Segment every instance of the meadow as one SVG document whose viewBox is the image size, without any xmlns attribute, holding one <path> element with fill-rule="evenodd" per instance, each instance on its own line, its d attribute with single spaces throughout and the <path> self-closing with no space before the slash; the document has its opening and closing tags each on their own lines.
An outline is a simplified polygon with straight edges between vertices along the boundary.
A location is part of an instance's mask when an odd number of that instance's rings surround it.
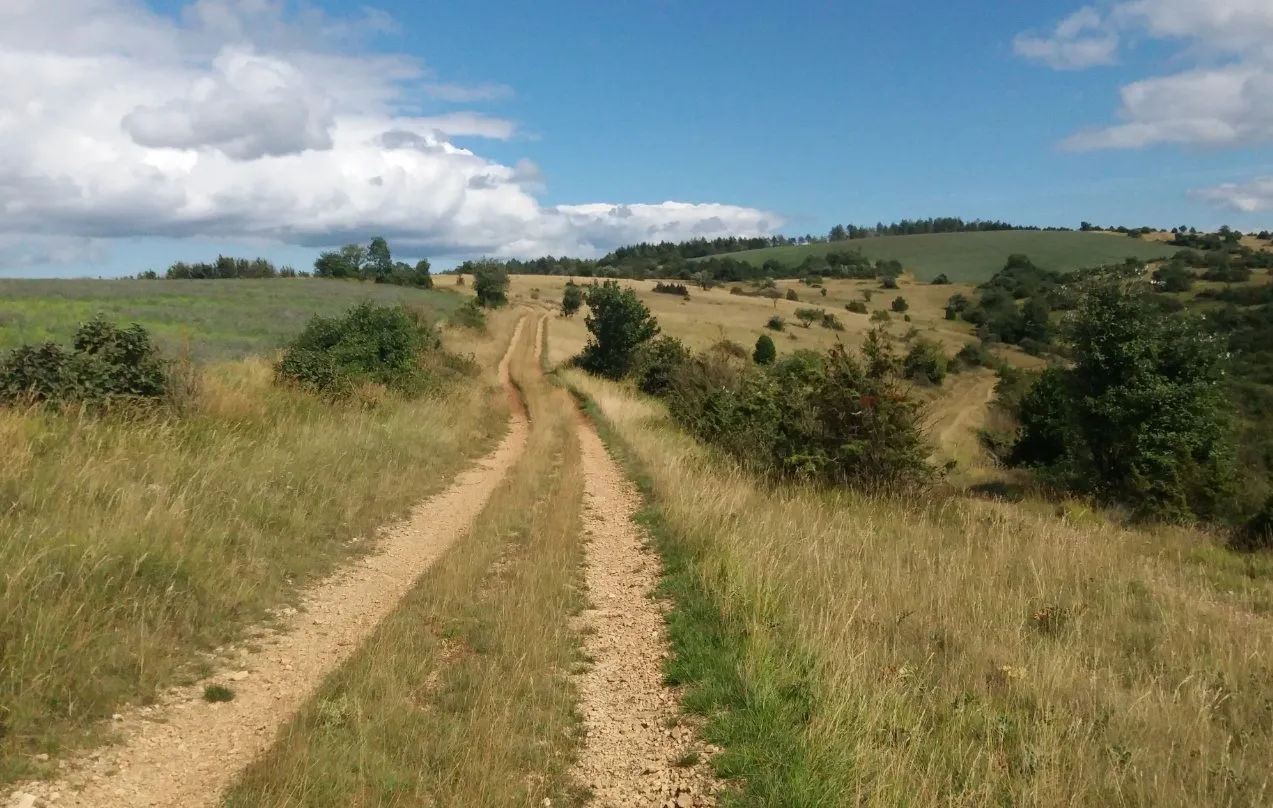
<svg viewBox="0 0 1273 808">
<path fill-rule="evenodd" d="M 832 243 L 769 248 L 722 255 L 759 266 L 770 259 L 795 267 L 808 256 L 856 248 L 872 260 L 898 260 L 917 280 L 928 281 L 944 273 L 951 281 L 976 285 L 987 280 L 1004 265 L 1010 254 L 1025 254 L 1040 268 L 1065 271 L 1120 262 L 1129 256 L 1147 260 L 1170 257 L 1177 249 L 1156 240 L 1130 238 L 1118 234 L 1064 231 L 992 231 L 881 237 Z"/>
<path fill-rule="evenodd" d="M 197 359 L 229 359 L 273 351 L 302 329 L 312 314 L 335 315 L 362 298 L 381 303 L 409 302 L 442 317 L 462 302 L 456 296 L 389 285 L 299 278 L 255 280 L 34 280 L 0 279 L 0 352 L 24 343 L 49 341 L 68 342 L 78 324 L 100 314 L 115 322 L 143 324 L 169 353 L 187 349 Z"/>
<path fill-rule="evenodd" d="M 457 471 L 493 444 L 506 427 L 507 402 L 493 378 L 514 318 L 496 317 L 487 335 L 444 329 L 444 345 L 474 355 L 484 372 L 411 400 L 371 385 L 344 401 L 329 401 L 277 384 L 267 356 L 212 360 L 199 366 L 196 392 L 180 411 L 98 414 L 76 408 L 0 410 L 0 698 L 0 781 L 52 772 L 47 757 L 104 739 L 99 721 L 126 703 L 149 704 L 169 685 L 196 680 L 208 670 L 207 652 L 241 638 L 243 630 L 296 599 L 301 589 L 373 545 L 377 529 L 448 483 Z M 330 282 L 274 281 L 5 283 L 5 305 L 19 307 L 31 332 L 60 336 L 82 308 L 109 302 L 151 324 L 182 329 L 198 345 L 207 337 L 209 356 L 271 348 L 318 309 L 340 311 L 366 295 L 439 301 L 438 312 L 459 298 Z M 37 290 L 54 290 L 53 299 L 37 298 Z M 26 296 L 14 304 L 13 289 Z"/>
<path fill-rule="evenodd" d="M 687 687 L 686 705 L 708 717 L 707 739 L 725 748 L 715 763 L 725 776 L 741 777 L 739 805 L 792 806 L 1154 805 L 1266 806 L 1273 789 L 1273 722 L 1273 563 L 1231 555 L 1206 534 L 1179 529 L 1128 530 L 1076 505 L 1054 512 L 1054 506 L 932 496 L 916 501 L 761 484 L 674 428 L 661 406 L 624 388 L 571 370 L 564 378 L 588 397 L 615 448 L 647 492 L 647 519 L 669 570 L 663 592 L 673 600 L 670 681 Z"/>
</svg>

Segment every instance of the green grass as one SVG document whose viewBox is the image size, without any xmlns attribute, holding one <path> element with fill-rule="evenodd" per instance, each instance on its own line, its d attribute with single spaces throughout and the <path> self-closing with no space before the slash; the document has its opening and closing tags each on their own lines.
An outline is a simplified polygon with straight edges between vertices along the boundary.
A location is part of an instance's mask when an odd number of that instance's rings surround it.
<svg viewBox="0 0 1273 808">
<path fill-rule="evenodd" d="M 300 331 L 313 314 L 335 315 L 363 298 L 383 303 L 404 301 L 424 306 L 442 317 L 464 301 L 460 296 L 440 291 L 426 291 L 394 286 L 307 279 L 184 281 L 100 280 L 24 280 L 4 279 L 0 281 L 0 352 L 24 343 L 48 341 L 69 342 L 78 324 L 98 314 L 123 323 L 139 322 L 148 328 L 166 351 L 173 352 L 188 344 L 192 356 L 201 360 L 235 358 L 275 350 Z"/>
<path fill-rule="evenodd" d="M 810 255 L 821 255 L 834 250 L 859 249 L 871 260 L 897 260 L 919 280 L 930 280 L 943 272 L 954 283 L 981 283 L 1001 269 L 1008 255 L 1016 253 L 1026 254 L 1038 265 L 1047 269 L 1065 271 L 1120 261 L 1131 256 L 1147 259 L 1168 257 L 1178 249 L 1164 243 L 1101 233 L 1030 231 L 997 231 L 884 237 L 825 244 L 768 248 L 724 255 L 759 265 L 772 258 L 793 267 Z"/>
</svg>

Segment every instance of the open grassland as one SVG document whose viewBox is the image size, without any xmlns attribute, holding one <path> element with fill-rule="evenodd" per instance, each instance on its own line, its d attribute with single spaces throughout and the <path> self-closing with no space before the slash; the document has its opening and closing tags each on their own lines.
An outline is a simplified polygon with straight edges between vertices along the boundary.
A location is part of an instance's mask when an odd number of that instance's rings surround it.
<svg viewBox="0 0 1273 808">
<path fill-rule="evenodd" d="M 388 285 L 300 278 L 294 279 L 240 280 L 26 280 L 0 279 L 0 352 L 24 343 L 51 341 L 68 343 L 78 325 L 99 314 L 124 324 L 137 322 L 146 327 L 169 353 L 188 348 L 192 356 L 201 359 L 226 359 L 271 352 L 301 330 L 313 314 L 335 316 L 363 298 L 385 304 L 405 301 L 442 317 L 462 301 L 452 295 Z"/>
<path fill-rule="evenodd" d="M 455 472 L 493 443 L 506 424 L 506 399 L 495 390 L 493 371 L 422 399 L 406 401 L 377 388 L 365 388 L 346 403 L 334 404 L 273 385 L 270 365 L 259 357 L 211 364 L 203 368 L 201 389 L 182 416 L 156 414 L 97 416 L 76 412 L 0 411 L 0 693 L 0 780 L 47 773 L 39 755 L 100 740 L 90 729 L 123 702 L 146 703 L 165 685 L 198 677 L 200 654 L 238 637 L 245 626 L 294 601 L 300 587 L 371 545 L 375 529 L 447 483 Z M 488 339 L 446 334 L 452 349 L 475 353 L 483 368 L 494 369 L 513 319 L 507 314 L 495 320 Z M 269 312 L 242 296 L 220 322 L 248 322 Z M 214 297 L 250 288 L 229 280 L 202 286 Z M 338 288 L 290 281 L 266 281 L 262 289 Z M 147 283 L 147 291 L 168 288 L 167 281 Z"/>
<path fill-rule="evenodd" d="M 1154 240 L 1134 239 L 1114 234 L 1059 231 L 994 231 L 881 237 L 831 243 L 752 250 L 720 256 L 743 260 L 758 266 L 772 259 L 789 266 L 798 266 L 808 255 L 824 255 L 828 252 L 858 249 L 871 260 L 897 260 L 919 280 L 930 280 L 943 273 L 953 282 L 977 284 L 987 280 L 1004 265 L 1010 254 L 1026 254 L 1038 266 L 1050 270 L 1065 271 L 1117 262 L 1132 256 L 1147 260 L 1168 257 L 1178 249 Z"/>
<path fill-rule="evenodd" d="M 972 326 L 964 321 L 946 321 L 943 310 L 949 297 L 958 292 L 972 297 L 973 287 L 955 284 L 935 286 L 903 279 L 898 290 L 884 290 L 877 281 L 826 280 L 827 296 L 823 297 L 819 290 L 796 281 L 779 281 L 779 290 L 795 289 L 799 301 L 779 300 L 730 294 L 728 285 L 705 291 L 691 287 L 689 300 L 673 295 L 652 292 L 655 281 L 619 280 L 622 285 L 633 288 L 655 316 L 666 334 L 679 338 L 693 349 L 704 349 L 725 338 L 751 349 L 761 334 L 771 335 L 780 354 L 803 348 L 824 351 L 838 342 L 857 347 L 873 325 L 868 314 L 856 314 L 845 310 L 845 304 L 871 294 L 868 310 L 889 310 L 888 332 L 901 339 L 913 326 L 921 336 L 938 341 L 952 354 L 975 339 Z M 511 275 L 509 297 L 519 303 L 537 305 L 549 312 L 559 311 L 562 292 L 568 279 L 560 276 Z M 553 321 L 553 338 L 549 344 L 549 358 L 555 363 L 577 354 L 586 342 L 585 309 L 571 319 L 558 318 Z M 795 316 L 796 309 L 813 307 L 836 315 L 846 330 L 835 331 L 816 324 L 806 329 Z M 1017 366 L 1036 367 L 1041 361 L 1007 347 L 1000 352 Z M 471 283 L 456 288 L 456 276 L 444 275 L 437 278 L 438 287 L 465 292 L 471 290 Z M 889 309 L 896 296 L 906 298 L 911 322 Z M 784 318 L 787 327 L 781 332 L 770 331 L 765 325 L 774 314 Z M 591 282 L 579 277 L 578 283 Z"/>
<path fill-rule="evenodd" d="M 526 452 L 465 538 L 436 563 L 351 661 L 336 672 L 227 797 L 227 806 L 435 805 L 532 807 L 577 805 L 579 794 L 567 780 L 567 768 L 576 742 L 578 722 L 569 672 L 582 658 L 568 619 L 583 606 L 579 575 L 583 549 L 579 517 L 583 488 L 572 402 L 564 391 L 546 384 L 534 361 L 532 326 L 511 366 L 514 380 L 527 398 L 533 425 Z"/>
<path fill-rule="evenodd" d="M 1268 558 L 1240 558 L 1218 548 L 1208 536 L 1188 531 L 1127 532 L 1075 506 L 1060 520 L 1051 506 L 1013 505 L 962 499 L 903 501 L 759 485 L 677 431 L 655 403 L 571 370 L 565 376 L 590 396 L 613 442 L 647 490 L 650 520 L 668 566 L 667 593 L 673 597 L 671 681 L 689 684 L 687 704 L 709 716 L 708 738 L 726 748 L 716 763 L 725 775 L 744 777 L 740 805 L 790 806 L 889 805 L 930 806 L 1032 805 L 1263 806 L 1273 793 L 1273 565 Z"/>
</svg>

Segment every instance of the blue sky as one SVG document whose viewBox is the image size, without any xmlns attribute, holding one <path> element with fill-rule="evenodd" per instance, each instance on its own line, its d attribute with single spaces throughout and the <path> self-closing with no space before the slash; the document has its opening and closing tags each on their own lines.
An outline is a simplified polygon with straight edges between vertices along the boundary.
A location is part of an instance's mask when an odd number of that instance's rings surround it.
<svg viewBox="0 0 1273 808">
<path fill-rule="evenodd" d="M 1273 227 L 1273 117 L 1264 111 L 1273 97 L 1273 4 L 1242 0 L 1132 0 L 1099 4 L 989 0 L 973 6 L 926 0 L 871 4 L 631 0 L 619 3 L 419 2 L 320 2 L 305 8 L 262 0 L 202 0 L 198 4 L 105 0 L 51 0 L 0 14 L 0 49 L 15 66 L 100 59 L 101 74 L 67 83 L 55 69 L 31 68 L 32 86 L 0 89 L 0 107 L 24 122 L 22 140 L 0 120 L 1 180 L 10 177 L 7 274 L 118 274 L 226 253 L 258 255 L 307 267 L 320 247 L 384 231 L 404 256 L 430 255 L 442 267 L 468 255 L 594 254 L 647 235 L 671 238 L 739 232 L 825 233 L 832 224 L 944 215 L 1074 227 L 1082 218 L 1102 224 Z M 78 118 L 47 109 L 58 102 L 93 112 Z M 72 21 L 71 34 L 48 25 L 53 17 Z"/>
</svg>

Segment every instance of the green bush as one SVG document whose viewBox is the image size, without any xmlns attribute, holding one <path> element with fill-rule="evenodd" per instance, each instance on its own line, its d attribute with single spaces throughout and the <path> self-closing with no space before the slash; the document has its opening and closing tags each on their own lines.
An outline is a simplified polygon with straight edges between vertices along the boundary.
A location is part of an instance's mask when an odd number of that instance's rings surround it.
<svg viewBox="0 0 1273 808">
<path fill-rule="evenodd" d="M 122 329 L 100 317 L 78 327 L 71 352 L 54 343 L 20 346 L 0 361 L 0 404 L 43 403 L 55 405 L 63 403 L 84 403 L 103 405 L 145 400 L 155 401 L 169 397 L 177 391 L 172 365 L 164 360 L 145 329 L 137 323 Z"/>
<path fill-rule="evenodd" d="M 772 315 L 766 323 L 766 328 L 775 331 L 781 331 L 785 330 L 786 324 L 785 319 L 778 315 Z"/>
<path fill-rule="evenodd" d="M 641 347 L 636 365 L 636 371 L 639 389 L 646 394 L 659 396 L 664 394 L 670 389 L 674 375 L 690 357 L 690 352 L 679 339 L 664 335 L 651 340 Z"/>
<path fill-rule="evenodd" d="M 1265 503 L 1261 510 L 1243 524 L 1230 540 L 1230 546 L 1234 549 L 1244 552 L 1249 552 L 1273 550 L 1273 497 L 1270 497 Z"/>
<path fill-rule="evenodd" d="M 776 347 L 772 339 L 767 335 L 761 335 L 757 340 L 753 353 L 753 360 L 756 364 L 765 365 L 771 364 L 776 360 L 777 354 Z"/>
<path fill-rule="evenodd" d="M 955 359 L 957 363 L 965 367 L 992 367 L 995 363 L 995 358 L 982 342 L 971 342 L 964 345 L 956 355 Z"/>
<path fill-rule="evenodd" d="M 951 283 L 948 277 L 945 273 L 941 273 L 932 280 L 931 283 L 933 285 L 948 285 Z"/>
<path fill-rule="evenodd" d="M 821 325 L 825 328 L 836 331 L 845 331 L 844 325 L 834 313 L 828 312 L 823 312 L 821 318 Z"/>
<path fill-rule="evenodd" d="M 474 278 L 473 285 L 478 305 L 487 308 L 498 308 L 507 304 L 507 292 L 509 284 L 508 273 L 503 263 L 488 259 L 472 263 Z"/>
<path fill-rule="evenodd" d="M 892 301 L 891 308 L 893 312 L 900 313 L 904 313 L 909 310 L 909 305 L 905 298 L 899 295 Z"/>
<path fill-rule="evenodd" d="M 868 309 L 864 301 L 856 300 L 850 302 L 845 305 L 846 310 L 858 314 L 868 314 Z"/>
<path fill-rule="evenodd" d="M 798 301 L 799 297 L 795 290 L 796 289 L 788 289 L 785 294 L 785 298 L 790 301 Z"/>
<path fill-rule="evenodd" d="M 578 359 L 579 366 L 591 373 L 613 379 L 622 379 L 631 372 L 639 350 L 659 333 L 659 326 L 647 307 L 639 300 L 634 290 L 621 287 L 616 280 L 606 280 L 603 284 L 590 287 L 585 295 L 589 311 L 585 321 L 590 337 Z"/>
<path fill-rule="evenodd" d="M 561 305 L 561 312 L 564 317 L 569 318 L 573 317 L 582 306 L 584 301 L 584 294 L 583 289 L 572 281 L 569 281 L 565 287 L 563 294 Z"/>
<path fill-rule="evenodd" d="M 896 278 L 892 277 L 884 277 L 881 281 L 881 288 L 888 290 L 895 290 L 899 288 Z"/>
<path fill-rule="evenodd" d="M 796 316 L 806 328 L 811 327 L 812 323 L 819 321 L 823 315 L 822 310 L 815 308 L 800 308 L 795 311 Z"/>
<path fill-rule="evenodd" d="M 456 326 L 470 329 L 484 334 L 487 326 L 486 313 L 477 305 L 476 300 L 469 300 L 455 310 L 448 319 L 449 323 Z"/>
<path fill-rule="evenodd" d="M 1064 486 L 1133 508 L 1138 517 L 1178 521 L 1218 517 L 1231 506 L 1234 478 L 1229 411 L 1224 391 L 1221 346 L 1191 318 L 1161 315 L 1143 294 L 1125 289 L 1114 280 L 1095 284 L 1082 297 L 1068 336 L 1072 368 L 1052 368 L 1041 375 L 1017 407 L 1022 432 L 1011 457 L 1015 463 L 1040 467 Z"/>
<path fill-rule="evenodd" d="M 873 311 L 870 317 L 870 321 L 874 323 L 886 323 L 891 321 L 891 316 L 888 311 L 880 309 Z"/>
<path fill-rule="evenodd" d="M 874 490 L 899 490 L 928 482 L 932 473 L 918 423 L 919 405 L 888 377 L 873 377 L 864 364 L 839 345 L 824 355 L 801 350 L 767 365 L 750 363 L 716 351 L 698 355 L 682 367 L 667 398 L 669 411 L 689 432 L 739 459 L 746 467 L 779 477 Z"/>
<path fill-rule="evenodd" d="M 404 394 L 419 394 L 426 386 L 428 377 L 421 365 L 421 354 L 438 350 L 440 345 L 436 332 L 419 313 L 402 306 L 391 307 L 365 302 L 352 307 L 341 318 L 315 316 L 287 348 L 275 367 L 276 377 L 280 382 L 297 384 L 314 392 L 338 396 L 346 394 L 360 383 L 377 383 Z"/>
<path fill-rule="evenodd" d="M 940 386 L 944 380 L 948 369 L 948 361 L 939 344 L 930 340 L 919 338 L 914 341 L 902 361 L 902 369 L 905 376 L 913 380 Z"/>
</svg>

